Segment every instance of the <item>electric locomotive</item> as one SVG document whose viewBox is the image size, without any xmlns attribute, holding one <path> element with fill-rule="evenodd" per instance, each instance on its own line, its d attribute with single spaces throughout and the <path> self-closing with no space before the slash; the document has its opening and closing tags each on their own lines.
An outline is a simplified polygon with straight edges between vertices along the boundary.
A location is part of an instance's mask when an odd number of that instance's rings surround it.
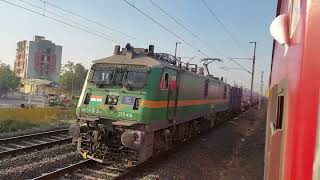
<svg viewBox="0 0 320 180">
<path fill-rule="evenodd" d="M 242 89 L 228 85 L 220 79 L 212 76 L 205 76 L 202 68 L 198 68 L 197 65 L 184 64 L 172 55 L 154 52 L 154 46 L 150 45 L 148 49 L 140 48 L 134 48 L 129 44 L 124 48 L 116 47 L 112 56 L 94 61 L 88 73 L 79 101 L 76 111 L 78 122 L 70 127 L 70 135 L 78 140 L 78 151 L 85 157 L 104 163 L 123 161 L 131 165 L 143 162 L 155 154 L 168 150 L 175 143 L 186 139 L 206 128 L 213 127 L 216 123 L 216 114 L 222 112 L 233 112 L 241 111 L 241 97 Z"/>
</svg>

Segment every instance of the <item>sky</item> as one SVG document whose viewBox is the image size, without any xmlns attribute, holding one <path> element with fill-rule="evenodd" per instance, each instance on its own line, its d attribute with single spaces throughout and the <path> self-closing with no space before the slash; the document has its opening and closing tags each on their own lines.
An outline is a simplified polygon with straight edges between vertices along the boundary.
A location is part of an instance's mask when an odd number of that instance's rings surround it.
<svg viewBox="0 0 320 180">
<path fill-rule="evenodd" d="M 151 0 L 127 0 L 175 34 L 175 36 L 162 28 L 122 0 L 93 0 L 89 1 L 81 0 L 44 0 L 48 2 L 44 3 L 40 0 L 0 0 L 0 60 L 11 65 L 15 64 L 16 42 L 23 40 L 32 40 L 34 35 L 41 35 L 59 45 L 63 46 L 62 63 L 69 61 L 79 62 L 88 68 L 92 61 L 104 57 L 111 56 L 115 45 L 119 44 L 124 46 L 127 41 L 133 46 L 147 48 L 149 44 L 155 44 L 155 52 L 163 52 L 174 54 L 175 42 L 183 42 L 178 45 L 177 56 L 183 57 L 195 57 L 191 62 L 201 65 L 200 59 L 206 56 L 213 58 L 220 58 L 224 62 L 217 62 L 209 65 L 211 73 L 215 76 L 224 77 L 228 83 L 240 85 L 249 88 L 251 75 L 245 71 L 237 69 L 229 70 L 220 69 L 223 67 L 240 68 L 227 58 L 234 57 L 248 58 L 253 56 L 253 45 L 248 42 L 257 41 L 256 68 L 254 88 L 257 92 L 260 87 L 260 79 L 261 71 L 264 71 L 264 81 L 267 85 L 270 69 L 272 46 L 272 39 L 269 32 L 270 25 L 275 15 L 276 0 L 204 0 L 215 15 L 212 16 L 201 0 L 152 0 L 156 4 L 163 9 L 194 34 L 192 34 L 180 26 L 150 2 Z M 48 3 L 56 5 L 99 23 L 105 26 L 98 25 L 49 5 Z M 252 60 L 236 60 L 250 71 Z M 5 1 L 27 8 L 44 15 L 35 14 L 24 9 L 7 4 Z M 90 33 L 45 17 L 49 16 L 90 32 Z M 217 17 L 224 26 L 219 23 L 215 17 Z M 31 2 L 34 6 L 26 4 Z M 100 36 L 93 35 L 100 33 Z M 188 58 L 182 59 L 188 61 Z"/>
</svg>

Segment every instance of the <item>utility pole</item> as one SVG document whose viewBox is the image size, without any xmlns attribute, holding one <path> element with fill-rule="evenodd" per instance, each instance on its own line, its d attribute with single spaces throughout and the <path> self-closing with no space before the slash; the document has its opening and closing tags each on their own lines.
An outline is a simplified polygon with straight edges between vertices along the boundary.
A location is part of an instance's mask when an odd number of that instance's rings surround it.
<svg viewBox="0 0 320 180">
<path fill-rule="evenodd" d="M 181 44 L 181 42 L 176 42 L 175 47 L 175 56 L 174 56 L 176 61 L 177 57 L 176 59 L 177 52 L 177 48 L 178 44 Z"/>
<path fill-rule="evenodd" d="M 250 42 L 250 44 L 254 44 L 254 49 L 253 60 L 252 64 L 251 79 L 251 84 L 250 99 L 250 104 L 253 105 L 253 99 L 252 94 L 253 96 L 253 91 L 254 75 L 255 67 L 256 51 L 256 43 L 258 42 Z"/>
<path fill-rule="evenodd" d="M 264 82 L 263 81 L 264 75 L 264 71 L 262 71 L 261 74 L 260 89 L 259 103 L 258 107 L 259 111 L 261 109 L 261 105 L 262 101 L 261 103 L 263 92 Z"/>
</svg>

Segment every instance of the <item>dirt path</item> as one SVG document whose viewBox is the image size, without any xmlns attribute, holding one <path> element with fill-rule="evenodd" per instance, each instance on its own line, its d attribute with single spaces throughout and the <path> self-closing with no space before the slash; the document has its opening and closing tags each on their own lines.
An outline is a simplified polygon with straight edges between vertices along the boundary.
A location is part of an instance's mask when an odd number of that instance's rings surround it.
<svg viewBox="0 0 320 180">
<path fill-rule="evenodd" d="M 264 105 L 262 110 L 258 111 L 257 108 L 253 108 L 241 115 L 237 118 L 224 124 L 209 132 L 202 134 L 191 141 L 186 143 L 166 154 L 141 167 L 136 173 L 129 175 L 128 179 L 136 178 L 149 179 L 171 179 L 196 180 L 200 179 L 217 180 L 263 180 L 264 158 L 265 124 L 266 114 L 266 105 Z"/>
</svg>

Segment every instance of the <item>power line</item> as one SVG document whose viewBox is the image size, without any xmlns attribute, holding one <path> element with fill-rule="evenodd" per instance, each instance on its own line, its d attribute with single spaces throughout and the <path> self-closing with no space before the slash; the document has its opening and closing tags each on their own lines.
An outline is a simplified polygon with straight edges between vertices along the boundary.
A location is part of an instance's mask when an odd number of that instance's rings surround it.
<svg viewBox="0 0 320 180">
<path fill-rule="evenodd" d="M 71 27 L 88 33 L 97 37 L 99 37 L 113 42 L 119 44 L 119 42 L 115 40 L 111 39 L 100 34 L 95 33 L 80 27 L 74 25 L 60 20 L 53 17 L 48 16 L 43 13 L 38 12 L 28 8 L 24 7 L 23 6 L 12 3 L 5 0 L 0 0 L 1 1 L 3 2 L 11 5 L 25 10 L 32 13 L 42 16 L 55 21 L 60 23 Z M 93 62 L 86 60 L 90 65 Z"/>
<path fill-rule="evenodd" d="M 120 42 L 116 40 L 112 39 L 112 37 L 111 36 L 99 31 L 92 32 L 85 28 L 90 28 L 69 18 L 64 17 L 58 14 L 51 11 L 46 10 L 44 5 L 44 7 L 37 6 L 31 3 L 25 2 L 27 1 L 19 0 L 22 1 L 24 3 L 39 9 L 43 10 L 43 12 L 41 13 L 27 8 L 20 5 L 9 2 L 5 0 L 0 0 L 0 1 L 25 10 L 38 15 L 42 16 L 60 23 L 77 29 L 88 33 L 97 37 L 103 38 L 118 44 L 122 45 L 126 44 L 124 42 Z M 67 20 L 74 23 L 75 24 L 79 25 L 77 26 L 61 20 L 44 14 L 44 12 L 46 12 L 59 17 L 63 19 Z M 153 45 L 156 47 L 163 50 L 164 51 L 169 51 L 157 45 Z M 48 4 L 47 2 L 44 2 L 44 4 Z M 149 43 L 147 44 L 153 44 L 151 43 L 147 42 Z M 82 26 L 83 27 L 78 27 L 78 26 Z"/>
<path fill-rule="evenodd" d="M 50 14 L 54 15 L 58 17 L 74 23 L 74 24 L 78 24 L 76 25 L 81 26 L 85 28 L 90 29 L 89 27 L 75 21 L 69 18 L 67 18 L 63 16 L 53 12 L 45 9 L 41 7 L 25 1 L 23 0 L 19 0 L 22 2 L 36 8 L 43 10 L 42 16 L 46 12 Z M 104 36 L 106 36 L 110 38 L 112 38 L 112 36 L 99 31 L 94 31 Z M 120 42 L 121 44 L 125 44 L 125 42 Z"/>
<path fill-rule="evenodd" d="M 137 38 L 126 33 L 122 31 L 115 28 L 114 28 L 107 26 L 106 25 L 99 22 L 86 17 L 74 12 L 61 7 L 55 4 L 53 4 L 47 1 L 43 0 L 39 0 L 39 1 L 49 5 L 55 8 L 63 11 L 78 17 L 92 23 L 104 28 L 112 31 L 117 32 L 126 36 L 132 39 L 137 39 Z M 169 51 L 159 46 L 155 45 L 154 46 L 164 51 L 168 51 L 167 52 Z M 145 42 L 148 44 L 153 44 L 155 43 Z"/>
<path fill-rule="evenodd" d="M 199 35 L 198 35 L 192 31 L 183 24 L 180 22 L 175 18 L 171 15 L 165 10 L 157 4 L 152 0 L 149 0 L 151 3 L 161 11 L 171 19 L 177 24 L 184 29 L 196 39 L 202 43 L 203 44 L 207 46 L 208 46 L 208 43 L 207 43 L 200 38 Z M 219 54 L 223 56 L 225 56 L 224 54 L 216 49 L 214 51 Z"/>
<path fill-rule="evenodd" d="M 142 14 L 156 24 L 174 36 L 178 39 L 182 41 L 190 47 L 196 51 L 202 54 L 203 56 L 208 57 L 209 57 L 208 55 L 196 48 L 188 42 L 179 36 L 179 35 L 172 31 L 168 28 L 157 21 L 149 15 L 144 12 L 140 9 L 135 6 L 126 0 L 121 0 L 123 1 L 127 4 L 131 6 Z"/>
<path fill-rule="evenodd" d="M 210 13 L 216 20 L 225 32 L 231 39 L 234 43 L 239 49 L 242 49 L 234 35 L 231 33 L 223 22 L 214 12 L 208 5 L 205 0 L 201 0 L 201 1 L 203 4 L 207 9 Z M 229 57 L 227 57 L 228 59 L 236 64 L 242 69 L 249 73 L 252 73 L 249 70 L 233 59 Z"/>
<path fill-rule="evenodd" d="M 246 68 L 236 61 L 234 59 L 230 58 L 228 59 L 233 62 L 243 69 L 245 71 L 249 73 L 250 74 L 252 73 Z"/>
<path fill-rule="evenodd" d="M 0 0 L 1 1 L 11 5 L 25 10 L 33 13 L 47 18 L 63 24 L 80 30 L 86 32 L 95 36 L 103 38 L 118 44 L 122 44 L 123 42 L 122 43 L 111 38 L 110 39 L 111 36 L 104 34 L 100 32 L 93 32 L 87 29 L 88 27 L 68 18 L 66 18 L 62 16 L 47 10 L 44 8 L 42 8 L 31 3 L 28 3 L 22 0 L 21 1 L 32 6 L 40 9 L 44 11 L 43 12 L 43 13 L 38 12 L 31 9 L 29 9 L 20 5 L 15 4 L 7 1 L 5 0 Z M 184 42 L 198 52 L 199 52 L 205 56 L 208 57 L 208 55 L 207 55 L 199 50 L 198 50 L 186 41 L 176 34 L 164 26 L 163 27 L 164 28 L 175 34 L 175 36 Z M 81 26 L 86 27 L 84 28 L 80 27 L 61 20 L 47 15 L 44 12 L 47 12 L 54 15 L 64 19 L 66 19 L 72 22 Z M 154 46 L 160 49 L 166 50 L 158 46 Z M 160 23 L 158 24 L 158 22 L 154 20 L 156 23 L 162 27 Z M 143 13 L 142 10 L 141 13 Z M 110 37 L 105 37 L 108 36 Z"/>
<path fill-rule="evenodd" d="M 231 39 L 239 49 L 242 49 L 234 35 L 230 32 L 226 26 L 218 17 L 208 5 L 205 1 L 206 0 L 201 0 L 201 1 L 208 10 L 210 13 L 216 20 L 225 32 Z"/>
<path fill-rule="evenodd" d="M 68 13 L 74 15 L 87 21 L 95 24 L 104 28 L 112 31 L 117 32 L 126 36 L 133 39 L 137 39 L 136 38 L 126 33 L 114 28 L 112 28 L 101 23 L 96 21 L 83 16 L 79 14 L 74 12 L 61 7 L 57 5 L 51 3 L 44 0 L 38 0 L 53 7 Z"/>
<path fill-rule="evenodd" d="M 172 16 L 166 11 L 154 2 L 152 1 L 154 0 L 149 0 L 153 5 L 159 9 L 171 19 L 177 24 L 188 32 L 195 38 L 202 42 L 202 40 L 194 33 L 188 28 L 177 20 L 177 19 Z"/>
<path fill-rule="evenodd" d="M 1 1 L 3 2 L 11 5 L 25 10 L 33 13 L 47 18 L 63 24 L 80 30 L 86 32 L 95 36 L 103 38 L 118 44 L 122 44 L 121 43 L 115 40 L 104 36 L 95 32 L 92 32 L 88 30 L 78 26 L 71 24 L 55 18 L 50 16 L 48 16 L 43 13 L 38 12 L 28 8 L 12 3 L 5 0 L 0 0 Z"/>
</svg>

